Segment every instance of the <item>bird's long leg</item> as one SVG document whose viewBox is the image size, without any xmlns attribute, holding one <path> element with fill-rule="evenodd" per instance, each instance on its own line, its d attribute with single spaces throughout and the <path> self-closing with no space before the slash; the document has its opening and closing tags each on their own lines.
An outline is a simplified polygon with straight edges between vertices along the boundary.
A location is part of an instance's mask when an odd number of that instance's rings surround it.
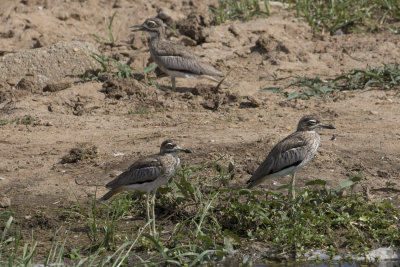
<svg viewBox="0 0 400 267">
<path fill-rule="evenodd" d="M 150 195 L 149 191 L 147 194 L 146 192 L 146 212 L 147 222 L 150 222 L 151 218 L 150 217 L 150 206 L 149 208 L 150 203 L 149 202 L 150 198 L 149 194 Z M 151 234 L 151 230 L 150 228 L 150 232 Z"/>
<path fill-rule="evenodd" d="M 152 200 L 151 199 L 152 205 L 152 218 L 153 216 L 152 220 L 153 236 L 154 237 L 156 236 L 156 232 L 155 217 L 155 203 L 156 193 L 156 189 L 153 193 Z"/>
<path fill-rule="evenodd" d="M 171 76 L 172 90 L 175 91 L 176 91 L 176 82 L 175 77 L 173 77 Z"/>
<path fill-rule="evenodd" d="M 293 201 L 295 198 L 295 172 L 294 174 L 293 172 L 291 181 L 290 185 L 291 197 Z"/>
</svg>

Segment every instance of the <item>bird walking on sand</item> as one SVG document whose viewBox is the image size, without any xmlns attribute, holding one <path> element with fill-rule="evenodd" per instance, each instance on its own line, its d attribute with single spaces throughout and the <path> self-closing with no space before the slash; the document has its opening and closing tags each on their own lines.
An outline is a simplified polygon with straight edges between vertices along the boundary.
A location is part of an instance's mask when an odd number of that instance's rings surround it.
<svg viewBox="0 0 400 267">
<path fill-rule="evenodd" d="M 288 136 L 275 145 L 266 158 L 261 164 L 250 179 L 247 181 L 248 185 L 247 187 L 251 188 L 263 182 L 267 179 L 285 176 L 290 174 L 292 176 L 290 184 L 290 193 L 293 200 L 295 197 L 295 175 L 297 171 L 308 163 L 315 155 L 320 144 L 320 137 L 317 131 L 322 128 L 331 129 L 335 129 L 334 126 L 322 123 L 318 116 L 314 115 L 306 115 L 300 119 L 297 127 L 297 131 Z"/>
<path fill-rule="evenodd" d="M 103 196 L 100 200 L 106 200 L 118 193 L 129 190 L 137 190 L 146 193 L 146 214 L 148 222 L 152 219 L 152 233 L 155 237 L 155 214 L 154 210 L 156 193 L 158 187 L 167 183 L 168 181 L 174 174 L 180 164 L 180 160 L 177 154 L 180 152 L 193 153 L 189 150 L 180 148 L 177 141 L 173 140 L 164 140 L 161 145 L 159 153 L 142 158 L 131 165 L 128 169 L 105 186 L 111 190 Z M 149 201 L 151 201 L 151 212 L 152 218 L 150 218 L 150 208 Z"/>
<path fill-rule="evenodd" d="M 175 77 L 194 78 L 207 78 L 217 82 L 221 81 L 223 77 L 223 74 L 212 66 L 205 62 L 186 47 L 172 42 L 165 38 L 165 26 L 162 20 L 157 18 L 148 18 L 143 24 L 132 26 L 135 31 L 145 31 L 150 33 L 150 50 L 151 56 L 160 69 L 165 73 L 171 77 L 172 90 L 175 90 Z"/>
</svg>

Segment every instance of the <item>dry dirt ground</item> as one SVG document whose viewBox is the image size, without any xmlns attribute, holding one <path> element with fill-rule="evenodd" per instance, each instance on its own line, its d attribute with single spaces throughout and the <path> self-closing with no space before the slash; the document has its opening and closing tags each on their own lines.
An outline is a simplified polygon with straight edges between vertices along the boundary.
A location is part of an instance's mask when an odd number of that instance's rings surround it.
<svg viewBox="0 0 400 267">
<path fill-rule="evenodd" d="M 224 156 L 223 162 L 235 162 L 235 184 L 242 186 L 276 142 L 295 130 L 299 117 L 313 112 L 337 127 L 335 131 L 321 130 L 321 146 L 315 158 L 297 174 L 297 186 L 302 187 L 308 181 L 316 179 L 332 180 L 333 186 L 359 172 L 365 175 L 357 189 L 369 188 L 369 197 L 373 200 L 389 199 L 399 205 L 400 135 L 400 95 L 393 91 L 372 90 L 343 92 L 318 99 L 286 101 L 283 95 L 273 92 L 260 92 L 261 88 L 287 85 L 291 78 L 276 81 L 273 76 L 293 78 L 299 76 L 331 78 L 351 69 L 371 67 L 397 63 L 400 56 L 400 35 L 388 34 L 356 34 L 331 36 L 314 34 L 306 23 L 278 5 L 273 5 L 271 16 L 246 22 L 231 22 L 212 27 L 207 5 L 215 1 L 166 0 L 112 1 L 79 0 L 64 1 L 24 0 L 20 1 L 1 1 L 0 6 L 0 43 L 2 70 L 0 85 L 0 117 L 4 125 L 0 126 L 0 178 L 1 209 L 14 211 L 25 231 L 35 230 L 43 232 L 39 246 L 45 247 L 52 230 L 63 222 L 58 218 L 53 218 L 50 211 L 67 206 L 70 202 L 87 200 L 95 191 L 93 184 L 103 185 L 110 180 L 110 175 L 122 171 L 140 156 L 157 152 L 162 141 L 168 138 L 175 138 L 195 153 L 182 156 L 183 165 L 198 165 Z M 146 66 L 149 56 L 148 35 L 130 32 L 129 26 L 140 24 L 147 18 L 157 15 L 178 30 L 167 33 L 170 39 L 187 45 L 224 73 L 229 73 L 224 84 L 216 91 L 212 82 L 200 80 L 177 79 L 177 92 L 157 89 L 155 85 L 147 85 L 141 69 Z M 78 75 L 85 71 L 74 67 L 76 60 L 64 56 L 57 64 L 48 59 L 39 63 L 31 57 L 18 55 L 29 49 L 43 49 L 56 43 L 73 41 L 104 54 L 129 64 L 134 70 L 136 77 L 125 80 L 110 78 L 103 82 L 97 81 L 82 83 Z M 60 163 L 72 148 L 84 146 L 98 148 L 92 158 L 74 163 Z M 92 35 L 107 37 L 104 22 L 117 10 L 112 30 L 116 40 L 115 44 L 108 44 Z M 151 80 L 170 87 L 170 78 L 152 75 Z M 30 115 L 35 121 L 27 125 L 13 121 Z M 277 190 L 277 184 L 270 181 L 261 186 L 266 190 Z M 86 55 L 88 69 L 96 62 Z M 276 181 L 280 184 L 288 184 L 289 176 Z M 393 183 L 395 190 L 384 190 L 388 182 Z M 15 64 L 34 66 L 14 69 Z M 55 47 L 53 53 L 62 53 L 64 49 Z M 17 54 L 18 62 L 9 59 Z M 107 191 L 99 187 L 99 195 Z"/>
</svg>

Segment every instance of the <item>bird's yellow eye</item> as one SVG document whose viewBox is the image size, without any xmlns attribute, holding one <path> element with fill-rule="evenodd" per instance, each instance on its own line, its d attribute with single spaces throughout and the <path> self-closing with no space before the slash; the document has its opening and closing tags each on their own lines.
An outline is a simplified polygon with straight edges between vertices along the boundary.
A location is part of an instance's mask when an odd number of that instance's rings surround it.
<svg viewBox="0 0 400 267">
<path fill-rule="evenodd" d="M 147 26 L 149 26 L 151 28 L 155 28 L 157 25 L 157 23 L 153 21 L 149 21 L 147 22 Z"/>
</svg>

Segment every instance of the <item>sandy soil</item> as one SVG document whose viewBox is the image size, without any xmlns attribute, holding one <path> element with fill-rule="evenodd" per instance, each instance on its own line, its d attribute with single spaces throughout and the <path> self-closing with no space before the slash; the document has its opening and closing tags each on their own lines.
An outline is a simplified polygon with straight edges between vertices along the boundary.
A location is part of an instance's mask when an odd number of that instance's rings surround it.
<svg viewBox="0 0 400 267">
<path fill-rule="evenodd" d="M 135 69 L 135 79 L 121 80 L 111 78 L 104 82 L 91 82 L 81 83 L 77 73 L 70 75 L 72 67 L 68 63 L 46 68 L 57 73 L 40 82 L 34 67 L 22 70 L 8 80 L 7 72 L 12 66 L 4 68 L 0 85 L 0 119 L 10 121 L 0 127 L 0 209 L 15 211 L 25 229 L 54 229 L 62 220 L 53 217 L 51 210 L 64 207 L 77 199 L 86 199 L 94 194 L 95 187 L 77 184 L 106 184 L 110 179 L 110 175 L 122 171 L 140 156 L 157 152 L 160 142 L 172 136 L 196 153 L 182 156 L 183 165 L 196 165 L 225 156 L 223 161 L 234 161 L 237 173 L 235 183 L 242 186 L 276 142 L 295 130 L 298 119 L 305 114 L 315 113 L 337 127 L 335 131 L 321 130 L 321 146 L 316 157 L 297 174 L 297 185 L 301 187 L 308 181 L 316 179 L 332 180 L 333 186 L 359 172 L 365 175 L 357 189 L 368 188 L 371 200 L 391 199 L 395 204 L 399 205 L 400 137 L 400 96 L 394 91 L 348 91 L 318 99 L 286 101 L 283 95 L 272 92 L 260 92 L 261 88 L 287 85 L 291 79 L 275 80 L 274 75 L 281 77 L 301 76 L 331 78 L 353 68 L 363 68 L 395 63 L 400 56 L 400 35 L 388 34 L 314 35 L 307 24 L 279 6 L 273 6 L 271 17 L 255 19 L 249 22 L 229 22 L 220 26 L 211 26 L 206 4 L 213 1 L 123 1 L 57 1 L 25 0 L 21 1 L 2 1 L 0 5 L 0 17 L 3 26 L 0 32 L 0 49 L 3 56 L 2 62 L 13 62 L 3 59 L 26 51 L 63 42 L 79 41 L 88 43 L 103 55 L 112 56 Z M 224 73 L 229 73 L 225 84 L 216 92 L 212 81 L 177 79 L 178 91 L 160 90 L 146 84 L 141 69 L 149 62 L 148 37 L 140 33 L 131 33 L 128 28 L 158 14 L 178 30 L 168 34 L 170 39 L 187 45 Z M 93 158 L 73 163 L 61 163 L 62 159 L 71 149 L 83 145 L 97 148 Z M 116 44 L 99 41 L 93 35 L 107 37 L 103 19 L 108 19 L 117 11 L 113 27 Z M 36 120 L 28 125 L 9 122 L 30 115 Z M 170 86 L 169 77 L 157 77 L 152 73 L 152 80 L 166 86 Z M 261 187 L 270 190 L 277 190 L 272 180 Z M 31 87 L 21 86 L 22 79 L 33 81 Z M 137 110 L 149 110 L 150 114 L 128 114 Z M 36 65 L 26 57 L 17 57 L 24 63 Z M 388 182 L 394 184 L 394 190 L 384 190 Z M 286 177 L 276 182 L 283 185 L 290 180 Z M 43 90 L 50 83 L 55 90 Z M 50 236 L 43 231 L 43 242 Z M 99 195 L 107 191 L 100 187 Z"/>
</svg>

